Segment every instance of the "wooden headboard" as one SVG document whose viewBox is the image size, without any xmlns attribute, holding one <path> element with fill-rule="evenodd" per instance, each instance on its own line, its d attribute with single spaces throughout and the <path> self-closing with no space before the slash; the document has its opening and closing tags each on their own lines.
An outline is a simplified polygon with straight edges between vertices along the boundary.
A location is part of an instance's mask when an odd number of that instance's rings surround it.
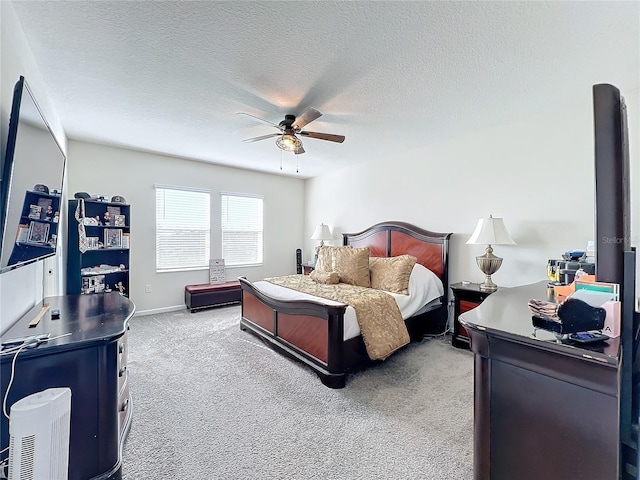
<svg viewBox="0 0 640 480">
<path fill-rule="evenodd" d="M 354 247 L 370 247 L 370 256 L 381 257 L 389 257 L 407 254 L 415 256 L 418 262 L 433 272 L 441 279 L 446 291 L 448 286 L 448 246 L 451 233 L 439 233 L 428 231 L 404 222 L 384 222 L 372 226 L 359 233 L 343 233 L 343 245 L 350 245 Z"/>
</svg>

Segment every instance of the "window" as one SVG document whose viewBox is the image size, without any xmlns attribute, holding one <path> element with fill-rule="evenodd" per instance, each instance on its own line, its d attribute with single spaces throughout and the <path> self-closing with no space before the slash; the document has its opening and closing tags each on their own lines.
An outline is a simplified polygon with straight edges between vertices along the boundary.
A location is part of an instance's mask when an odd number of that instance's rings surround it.
<svg viewBox="0 0 640 480">
<path fill-rule="evenodd" d="M 210 253 L 210 193 L 206 191 L 191 190 L 178 187 L 164 187 L 156 186 L 156 268 L 157 272 L 208 268 Z"/>
<path fill-rule="evenodd" d="M 233 194 L 221 194 L 222 255 L 226 266 L 237 266 L 263 264 L 263 198 Z"/>
</svg>

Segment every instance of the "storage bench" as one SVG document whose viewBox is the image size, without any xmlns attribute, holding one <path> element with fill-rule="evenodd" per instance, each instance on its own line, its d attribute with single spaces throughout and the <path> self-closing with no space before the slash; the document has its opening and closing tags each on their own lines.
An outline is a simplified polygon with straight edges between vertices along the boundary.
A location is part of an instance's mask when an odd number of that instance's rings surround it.
<svg viewBox="0 0 640 480">
<path fill-rule="evenodd" d="M 241 300 L 241 287 L 239 281 L 232 281 L 220 284 L 203 284 L 189 285 L 185 286 L 185 302 L 188 309 L 192 312 L 197 309 L 206 308 L 233 303 L 239 303 Z"/>
</svg>

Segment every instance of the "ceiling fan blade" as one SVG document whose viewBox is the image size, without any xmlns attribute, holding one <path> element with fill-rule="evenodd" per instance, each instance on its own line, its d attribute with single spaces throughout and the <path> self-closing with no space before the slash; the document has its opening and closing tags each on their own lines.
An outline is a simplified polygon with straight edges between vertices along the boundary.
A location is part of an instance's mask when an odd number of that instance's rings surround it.
<svg viewBox="0 0 640 480">
<path fill-rule="evenodd" d="M 264 136 L 255 137 L 243 140 L 243 142 L 247 143 L 251 143 L 278 136 L 283 135 L 279 133 L 272 133 L 274 134 L 262 135 Z"/>
<path fill-rule="evenodd" d="M 304 131 L 300 131 L 298 134 L 300 135 L 318 139 L 331 141 L 335 142 L 340 143 L 344 142 L 345 136 L 341 135 L 313 132 Z"/>
<path fill-rule="evenodd" d="M 272 126 L 279 129 L 281 128 L 277 125 L 273 123 L 255 116 L 246 113 L 240 112 L 236 114 L 239 115 L 245 116 L 258 121 Z"/>
<path fill-rule="evenodd" d="M 309 107 L 299 116 L 296 119 L 292 125 L 295 130 L 299 130 L 309 123 L 320 117 L 323 114 L 314 108 Z"/>
</svg>

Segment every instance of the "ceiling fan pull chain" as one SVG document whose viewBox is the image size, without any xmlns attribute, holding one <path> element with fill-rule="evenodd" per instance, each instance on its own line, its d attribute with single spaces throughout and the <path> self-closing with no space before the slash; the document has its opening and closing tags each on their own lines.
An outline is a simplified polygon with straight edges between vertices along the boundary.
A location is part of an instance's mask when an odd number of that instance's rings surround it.
<svg viewBox="0 0 640 480">
<path fill-rule="evenodd" d="M 284 151 L 280 150 L 280 168 L 281 172 L 283 168 L 283 152 Z"/>
<path fill-rule="evenodd" d="M 299 156 L 296 152 L 295 156 L 296 158 L 296 173 L 299 173 Z"/>
</svg>

